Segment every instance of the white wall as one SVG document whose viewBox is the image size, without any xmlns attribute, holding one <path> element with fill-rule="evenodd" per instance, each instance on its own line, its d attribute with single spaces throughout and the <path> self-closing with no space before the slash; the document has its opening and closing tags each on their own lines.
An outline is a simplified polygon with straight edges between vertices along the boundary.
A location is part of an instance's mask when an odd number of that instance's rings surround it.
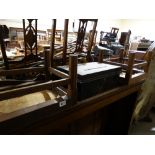
<svg viewBox="0 0 155 155">
<path fill-rule="evenodd" d="M 100 36 L 100 31 L 110 32 L 112 27 L 114 27 L 119 28 L 118 37 L 119 38 L 121 30 L 120 28 L 121 26 L 121 20 L 119 19 L 99 19 L 98 22 L 97 29 L 98 33 L 97 40 L 99 40 Z"/>
<path fill-rule="evenodd" d="M 130 29 L 132 34 L 131 35 L 131 39 L 132 39 L 136 36 L 141 36 L 141 38 L 144 37 L 147 39 L 151 39 L 149 40 L 154 41 L 155 39 L 155 19 L 113 19 L 109 20 L 103 19 L 99 19 L 97 30 L 98 29 L 100 33 L 101 29 L 103 31 L 108 31 L 112 28 L 110 27 L 117 27 L 119 28 L 118 39 L 120 36 L 121 32 L 126 32 Z"/>
<path fill-rule="evenodd" d="M 23 27 L 22 20 L 23 19 L 0 19 L 0 24 L 3 25 L 7 25 L 9 27 L 17 27 L 22 28 Z M 52 20 L 50 19 L 39 19 L 38 22 L 38 29 L 45 30 L 51 28 L 52 22 Z"/>
<path fill-rule="evenodd" d="M 19 27 L 19 28 L 23 27 L 22 24 L 22 19 L 0 19 L 0 24 L 3 25 L 7 25 L 9 27 Z"/>
<path fill-rule="evenodd" d="M 139 36 L 147 38 L 145 39 L 155 40 L 155 19 L 133 19 L 127 20 L 129 19 L 123 19 L 125 20 L 121 20 L 121 30 L 124 31 L 128 31 L 130 29 L 132 34 L 131 37 L 132 39 L 135 36 Z"/>
<path fill-rule="evenodd" d="M 23 19 L 0 19 L 0 24 L 3 25 L 7 25 L 9 27 L 17 27 L 21 28 L 23 27 L 22 20 Z M 38 19 L 38 29 L 41 30 L 46 30 L 51 28 L 52 26 L 52 19 Z M 56 29 L 63 29 L 64 27 L 64 19 L 59 19 L 57 20 Z M 69 31 L 73 31 L 72 26 L 72 22 L 75 20 L 71 19 L 69 21 Z M 77 24 L 76 25 L 77 27 Z"/>
<path fill-rule="evenodd" d="M 109 32 L 111 29 L 111 27 L 118 27 L 119 29 L 118 38 L 120 37 L 120 33 L 122 32 L 126 32 L 130 29 L 132 33 L 131 38 L 131 39 L 135 36 L 141 36 L 147 38 L 145 39 L 155 40 L 155 19 L 99 19 L 98 22 L 97 28 L 98 34 L 97 39 L 99 39 L 100 33 L 100 31 L 105 31 Z M 5 24 L 9 27 L 22 27 L 22 19 L 0 19 L 0 24 Z M 47 30 L 45 29 L 51 28 L 52 22 L 52 20 L 50 19 L 38 19 L 38 29 Z M 69 22 L 69 31 L 73 31 L 72 24 L 74 20 L 75 23 L 75 32 L 78 28 L 78 20 L 70 19 Z M 63 29 L 64 25 L 64 19 L 58 19 L 57 22 L 57 29 Z M 92 26 L 93 25 L 89 24 L 88 28 L 89 30 Z"/>
</svg>

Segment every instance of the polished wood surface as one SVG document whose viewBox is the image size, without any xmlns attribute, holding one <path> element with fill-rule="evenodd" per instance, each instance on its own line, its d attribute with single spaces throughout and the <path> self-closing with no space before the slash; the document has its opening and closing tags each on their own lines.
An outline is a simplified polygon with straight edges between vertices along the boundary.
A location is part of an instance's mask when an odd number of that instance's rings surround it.
<svg viewBox="0 0 155 155">
<path fill-rule="evenodd" d="M 24 110 L 20 110 L 9 115 L 1 116 L 0 119 L 1 123 L 0 124 L 0 129 L 1 133 L 11 133 L 22 134 L 20 133 L 29 134 L 48 134 L 61 133 L 63 134 L 65 130 L 66 132 L 64 133 L 71 134 L 75 134 L 74 130 L 75 126 L 74 126 L 76 122 L 81 120 L 81 121 L 86 117 L 98 111 L 99 110 L 103 109 L 124 98 L 139 91 L 141 84 L 144 81 L 138 81 L 140 82 L 135 85 L 125 86 L 119 87 L 109 91 L 102 93 L 90 98 L 77 103 L 71 107 L 69 107 L 65 109 L 60 109 L 57 111 L 52 111 L 51 107 L 46 105 L 52 104 L 52 102 L 49 102 L 45 103 L 45 107 L 43 104 L 39 106 L 35 107 L 29 107 Z M 129 128 L 123 128 L 123 124 L 122 123 L 122 128 L 115 130 L 115 127 L 119 128 L 117 127 L 119 126 L 114 126 L 112 131 L 115 131 L 115 134 L 119 132 L 123 134 L 126 133 L 127 135 L 127 129 Z M 24 121 L 25 120 L 25 124 L 16 124 L 16 122 Z M 130 118 L 128 118 L 129 120 L 126 122 L 127 126 L 130 122 Z M 71 128 L 64 129 L 68 124 Z M 133 106 L 134 102 L 128 102 L 130 103 L 128 104 Z M 5 130 L 9 127 L 14 127 L 10 130 Z M 15 119 L 11 120 L 10 119 L 11 115 Z M 89 129 L 88 129 L 85 134 L 89 134 Z M 124 106 L 126 101 L 126 104 L 128 100 L 124 100 Z M 44 108 L 40 108 L 40 106 L 44 106 Z M 101 133 L 99 129 L 97 133 Z M 83 128 L 81 125 L 81 132 Z M 117 114 L 116 116 L 112 116 L 114 117 L 112 118 L 117 117 Z M 128 114 L 129 110 L 128 113 L 126 110 L 126 114 Z M 111 129 L 110 131 L 109 129 L 109 135 L 110 133 Z M 119 123 L 118 121 L 117 119 L 117 123 Z M 94 134 L 96 133 L 92 133 L 90 134 Z M 99 119 L 101 119 L 100 116 Z M 24 113 L 27 112 L 29 113 Z M 112 119 L 111 122 L 112 124 Z M 81 133 L 80 131 L 79 134 Z"/>
<path fill-rule="evenodd" d="M 52 95 L 55 88 L 61 87 L 65 85 L 66 87 L 68 84 L 68 90 L 64 93 L 67 98 L 72 102 L 73 102 L 76 95 L 74 90 L 76 90 L 77 89 L 73 89 L 76 85 L 76 80 L 75 80 L 77 72 L 76 73 L 77 63 L 77 56 L 75 55 L 71 55 L 70 58 L 70 65 L 72 66 L 70 69 L 69 75 L 63 73 L 55 69 L 50 67 L 50 63 L 48 62 L 47 61 L 45 66 L 49 68 L 49 73 L 54 74 L 55 74 L 60 77 L 61 77 L 61 79 L 55 80 L 48 79 L 47 81 L 43 81 L 38 83 L 32 83 L 28 82 L 28 85 L 23 85 L 22 81 L 16 81 L 16 85 L 12 85 L 10 80 L 10 85 L 9 85 L 8 81 L 4 81 L 8 83 L 7 84 L 6 86 L 10 86 L 9 90 L 8 88 L 0 89 L 0 94 L 1 110 L 0 108 L 1 115 L 0 117 L 3 117 L 2 113 L 7 113 L 7 117 L 11 118 L 13 112 L 13 117 L 17 116 L 24 114 L 27 108 L 32 108 L 38 104 L 45 104 L 47 101 L 52 103 Z M 37 71 L 41 71 L 45 70 L 44 67 L 39 68 L 30 68 L 18 69 L 2 71 L 1 70 L 0 75 L 6 76 L 11 75 L 17 75 L 22 74 L 25 72 Z M 66 105 L 65 100 L 64 101 L 59 99 L 61 97 L 57 97 L 61 94 L 56 93 L 58 94 L 55 97 L 56 100 L 58 100 L 56 103 L 58 102 L 58 106 L 55 107 L 59 107 L 59 101 L 60 103 L 60 107 Z M 42 91 L 45 90 L 43 96 L 42 95 Z M 48 100 L 44 100 L 44 96 L 47 99 L 48 97 Z M 4 116 L 6 119 L 6 114 Z M 61 88 L 58 90 L 61 91 Z M 17 112 L 17 115 L 14 114 Z M 3 85 L 5 84 L 3 81 Z M 47 93 L 47 89 L 49 93 Z M 35 100 L 35 102 L 32 101 L 34 100 Z M 32 103 L 30 101 L 34 102 L 33 103 Z M 37 93 L 35 94 L 32 93 Z M 25 96 L 22 95 L 27 95 Z"/>
<path fill-rule="evenodd" d="M 69 77 L 69 81 L 66 84 L 70 81 L 71 82 L 68 90 L 69 96 L 73 96 L 72 101 L 72 106 L 68 106 L 64 109 L 58 107 L 58 104 L 53 104 L 57 107 L 55 112 L 53 106 L 52 108 L 53 102 L 56 103 L 58 102 L 53 101 L 47 102 L 22 109 L 20 109 L 9 114 L 1 115 L 0 119 L 1 121 L 0 125 L 0 129 L 1 133 L 8 133 L 12 134 L 14 133 L 18 134 L 20 133 L 29 134 L 27 133 L 36 134 L 46 134 L 63 133 L 64 129 L 68 133 L 73 134 L 71 133 L 83 133 L 84 127 L 80 122 L 84 122 L 92 117 L 95 122 L 99 125 L 103 121 L 99 115 L 97 120 L 95 120 L 97 116 L 100 112 L 98 112 L 104 110 L 110 113 L 106 109 L 107 106 L 113 107 L 113 104 L 120 102 L 120 100 L 124 99 L 124 104 L 126 103 L 127 105 L 132 107 L 134 104 L 134 100 L 131 102 L 127 101 L 129 95 L 136 95 L 140 88 L 143 81 L 141 78 L 133 84 L 121 86 L 111 90 L 101 93 L 97 95 L 81 101 L 76 103 L 76 85 L 75 81 L 76 77 L 76 70 L 72 68 L 70 70 L 74 71 Z M 127 133 L 128 125 L 130 121 L 130 116 L 129 114 L 126 124 L 126 128 L 121 125 L 123 129 L 122 133 Z M 37 85 L 31 90 L 37 91 L 44 88 L 43 85 Z M 72 60 L 70 66 L 75 66 L 77 62 L 76 55 Z M 43 83 L 46 89 L 52 87 L 47 83 Z M 56 75 L 63 76 L 65 79 L 69 76 L 67 76 L 58 72 Z M 119 103 L 120 107 L 125 110 L 126 106 L 124 106 Z M 32 91 L 28 90 L 31 87 L 27 87 L 27 93 L 32 93 Z M 50 71 L 54 73 L 55 69 L 48 68 Z M 91 126 L 84 133 L 89 133 Z M 25 124 L 18 123 L 25 120 L 26 122 Z M 17 91 L 14 91 L 12 94 L 16 96 Z M 118 126 L 114 125 L 113 130 Z M 79 132 L 74 131 L 80 128 Z M 22 92 L 20 88 L 18 94 Z M 108 124 L 106 122 L 105 126 L 106 128 Z M 13 128 L 13 130 L 9 130 L 7 129 Z M 98 130 L 97 134 L 98 133 L 102 134 Z M 5 90 L 4 94 L 8 92 Z M 132 113 L 132 110 L 129 111 Z M 51 80 L 51 84 L 53 83 Z M 27 119 L 30 121 L 26 121 Z M 119 125 L 119 121 L 117 120 Z M 95 121 L 99 121 L 98 123 Z M 121 128 L 120 130 L 119 132 L 121 132 Z M 109 131 L 108 133 L 110 133 L 110 129 Z M 71 77 L 72 74 L 72 79 Z M 59 85 L 54 85 L 57 86 Z"/>
<path fill-rule="evenodd" d="M 72 134 L 73 133 L 90 133 L 89 130 L 93 127 L 89 126 L 86 131 L 85 128 L 80 122 L 84 122 L 90 119 L 89 114 L 97 124 L 99 129 L 102 125 L 102 117 L 98 116 L 100 112 L 98 111 L 107 111 L 109 113 L 106 109 L 107 106 L 110 107 L 116 102 L 116 104 L 120 100 L 138 92 L 144 79 L 140 79 L 133 84 L 121 86 L 111 90 L 101 93 L 97 95 L 81 101 L 76 103 L 76 95 L 77 91 L 76 86 L 76 71 L 77 57 L 75 54 L 70 62 L 70 64 L 72 73 L 69 74 L 69 80 L 67 75 L 60 72 L 56 72 L 56 70 L 51 68 L 49 63 L 45 66 L 49 66 L 49 71 L 61 77 L 65 78 L 63 84 L 51 81 L 46 82 L 42 84 L 37 84 L 36 83 L 34 87 L 30 86 L 25 88 L 20 88 L 10 91 L 6 90 L 6 91 L 1 92 L 1 96 L 3 96 L 2 100 L 20 95 L 24 95 L 24 93 L 30 93 L 38 91 L 44 89 L 50 89 L 52 85 L 55 87 L 65 84 L 69 83 L 68 92 L 68 96 L 72 98 L 71 105 L 69 104 L 63 108 L 59 108 L 59 103 L 55 100 L 47 101 L 42 104 L 38 104 L 27 107 L 5 114 L 1 113 L 0 118 L 1 123 L 0 124 L 0 133 L 18 134 L 22 133 L 27 134 L 29 133 L 34 134 L 46 134 L 63 133 L 64 129 L 68 133 Z M 130 116 L 126 116 L 129 120 L 126 122 L 127 126 L 125 127 L 121 126 L 126 134 L 127 132 L 127 127 L 130 121 Z M 124 102 L 129 106 L 133 106 L 134 102 L 128 102 L 125 98 Z M 91 134 L 97 133 L 101 134 L 93 122 L 94 129 L 97 129 Z M 75 132 L 75 128 L 77 131 L 77 127 L 80 128 L 79 132 Z M 26 124 L 18 123 L 25 120 Z M 47 58 L 49 53 L 47 51 Z M 115 129 L 115 125 L 113 129 Z M 106 124 L 103 125 L 107 126 Z M 68 79 L 68 81 L 65 80 Z"/>
<path fill-rule="evenodd" d="M 0 111 L 0 134 L 51 134 L 62 133 L 69 134 L 79 134 L 83 133 L 87 134 L 89 133 L 93 134 L 116 133 L 127 133 L 136 99 L 138 93 L 144 80 L 146 75 L 141 72 L 137 74 L 132 74 L 133 72 L 137 73 L 134 67 L 136 67 L 148 65 L 148 63 L 136 61 L 134 59 L 135 53 L 130 53 L 128 60 L 125 64 L 113 61 L 117 59 L 115 58 L 108 61 L 104 61 L 104 50 L 100 50 L 99 59 L 100 63 L 104 62 L 121 66 L 121 70 L 125 70 L 126 76 L 120 78 L 123 84 L 109 90 L 90 97 L 81 101 L 77 101 L 77 60 L 77 55 L 70 55 L 69 68 L 69 74 L 63 73 L 54 68 L 55 44 L 56 19 L 53 19 L 52 34 L 50 45 L 46 46 L 45 44 L 44 56 L 45 58 L 44 67 L 36 67 L 20 69 L 16 69 L 5 71 L 4 70 L 0 71 L 0 76 L 17 76 L 18 74 L 38 72 L 39 73 L 45 73 L 45 79 L 41 81 L 32 81 L 26 80 L 21 83 L 21 79 L 14 82 L 7 78 L 4 83 L 0 82 L 3 87 L 0 88 L 0 98 L 1 106 L 3 106 Z M 63 63 L 66 63 L 67 43 L 68 19 L 66 19 L 64 25 L 64 38 L 62 54 L 64 55 Z M 85 34 L 85 29 L 87 25 L 87 21 L 93 21 L 95 20 L 81 19 L 82 24 L 79 29 L 80 40 L 77 48 L 81 49 L 83 42 L 83 34 Z M 95 19 L 96 24 L 94 25 L 92 37 L 90 37 L 90 44 L 87 44 L 90 50 L 92 46 L 93 38 L 97 24 Z M 38 101 L 33 102 L 34 100 L 38 98 L 35 93 L 44 91 L 51 92 L 43 94 Z M 22 104 L 24 99 L 18 101 L 19 97 L 24 97 L 24 95 L 28 95 L 29 101 L 27 104 Z M 60 79 L 54 80 L 50 77 L 53 76 L 60 77 Z M 10 101 L 8 109 L 7 107 L 6 100 Z M 119 60 L 124 57 L 123 52 L 121 57 L 116 58 Z M 11 103 L 13 98 L 14 102 L 12 105 Z M 32 101 L 33 104 L 28 104 Z M 19 101 L 22 103 L 17 103 Z"/>
</svg>

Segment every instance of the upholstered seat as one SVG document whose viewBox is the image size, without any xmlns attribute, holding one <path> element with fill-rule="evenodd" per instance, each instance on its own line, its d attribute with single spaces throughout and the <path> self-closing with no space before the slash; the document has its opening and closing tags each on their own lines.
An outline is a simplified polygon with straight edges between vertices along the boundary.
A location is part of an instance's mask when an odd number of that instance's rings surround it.
<svg viewBox="0 0 155 155">
<path fill-rule="evenodd" d="M 6 100 L 0 101 L 0 114 L 9 113 L 19 110 L 36 105 L 42 103 L 46 101 L 55 99 L 57 95 L 56 92 L 47 90 L 39 92 L 38 92 L 26 95 L 19 97 L 14 98 Z"/>
</svg>

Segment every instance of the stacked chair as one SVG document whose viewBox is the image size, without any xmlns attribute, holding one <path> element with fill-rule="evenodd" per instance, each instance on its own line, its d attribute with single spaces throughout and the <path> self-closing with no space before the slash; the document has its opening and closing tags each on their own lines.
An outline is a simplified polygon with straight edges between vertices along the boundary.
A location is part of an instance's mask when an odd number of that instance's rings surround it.
<svg viewBox="0 0 155 155">
<path fill-rule="evenodd" d="M 122 74 L 120 75 L 124 80 L 125 78 L 125 83 L 129 84 L 133 84 L 137 82 L 138 82 L 139 79 L 145 79 L 147 74 L 149 65 L 151 60 L 151 57 L 152 53 L 150 52 L 148 52 L 143 56 L 144 58 L 140 60 L 136 58 L 137 52 L 138 51 L 130 51 L 129 48 L 129 38 L 131 33 L 130 29 L 128 32 L 128 36 L 125 43 L 124 48 L 122 48 L 119 55 L 112 57 L 111 57 L 108 59 L 104 59 L 104 53 L 106 52 L 101 47 L 100 52 L 98 59 L 99 62 L 102 62 L 110 64 L 117 65 L 122 67 Z"/>
<path fill-rule="evenodd" d="M 38 55 L 37 48 L 37 19 L 28 19 L 26 23 L 24 18 L 23 20 L 23 24 L 24 42 L 24 47 L 23 55 L 19 57 L 15 58 L 12 60 L 10 60 L 7 56 L 6 52 L 6 48 L 5 44 L 4 39 L 3 40 L 5 34 L 4 33 L 2 25 L 1 28 L 1 33 L 0 31 L 1 39 L 1 48 L 4 64 L 4 65 L 6 69 L 27 67 L 32 66 L 36 66 L 41 64 L 43 59 Z M 25 24 L 28 23 L 27 25 Z"/>
<path fill-rule="evenodd" d="M 45 50 L 43 56 L 44 54 L 44 58 L 40 58 L 37 52 L 36 32 L 33 26 L 31 25 L 33 20 L 29 19 L 29 26 L 27 27 L 24 26 L 25 30 L 24 31 L 24 40 L 27 40 L 29 42 L 25 42 L 25 55 L 22 60 L 13 62 L 7 59 L 5 51 L 5 47 L 4 42 L 3 33 L 0 33 L 1 35 L 0 42 L 4 60 L 4 66 L 0 68 L 0 113 L 1 117 L 0 120 L 1 124 L 0 125 L 0 129 L 1 133 L 10 133 L 15 132 L 20 125 L 15 128 L 8 127 L 9 125 L 11 126 L 13 120 L 20 118 L 26 119 L 33 116 L 37 121 L 42 119 L 42 115 L 46 115 L 45 111 L 51 111 L 51 115 L 54 110 L 65 109 L 71 105 L 76 103 L 76 88 L 77 60 L 77 56 L 73 54 L 69 56 L 69 72 L 70 73 L 66 74 L 52 67 L 53 60 L 51 59 L 51 55 L 52 55 L 50 50 Z M 53 78 L 53 76 L 57 76 L 57 79 Z M 23 20 L 24 25 L 25 24 L 25 20 Z M 19 130 L 23 133 L 25 131 Z M 37 114 L 41 112 L 41 115 Z M 4 124 L 7 122 L 7 125 Z M 34 61 L 28 61 L 33 60 Z M 39 62 L 42 61 L 42 63 Z"/>
</svg>

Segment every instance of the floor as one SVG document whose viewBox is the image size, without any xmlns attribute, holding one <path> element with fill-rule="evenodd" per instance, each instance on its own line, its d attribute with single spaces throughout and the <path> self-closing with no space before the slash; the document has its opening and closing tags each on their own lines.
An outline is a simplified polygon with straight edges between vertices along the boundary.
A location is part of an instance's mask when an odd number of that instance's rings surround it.
<svg viewBox="0 0 155 155">
<path fill-rule="evenodd" d="M 134 125 L 132 127 L 129 132 L 129 135 L 155 135 L 155 110 L 154 108 L 150 111 L 150 115 L 152 119 L 152 122 L 148 122 L 140 121 L 138 122 Z"/>
</svg>

